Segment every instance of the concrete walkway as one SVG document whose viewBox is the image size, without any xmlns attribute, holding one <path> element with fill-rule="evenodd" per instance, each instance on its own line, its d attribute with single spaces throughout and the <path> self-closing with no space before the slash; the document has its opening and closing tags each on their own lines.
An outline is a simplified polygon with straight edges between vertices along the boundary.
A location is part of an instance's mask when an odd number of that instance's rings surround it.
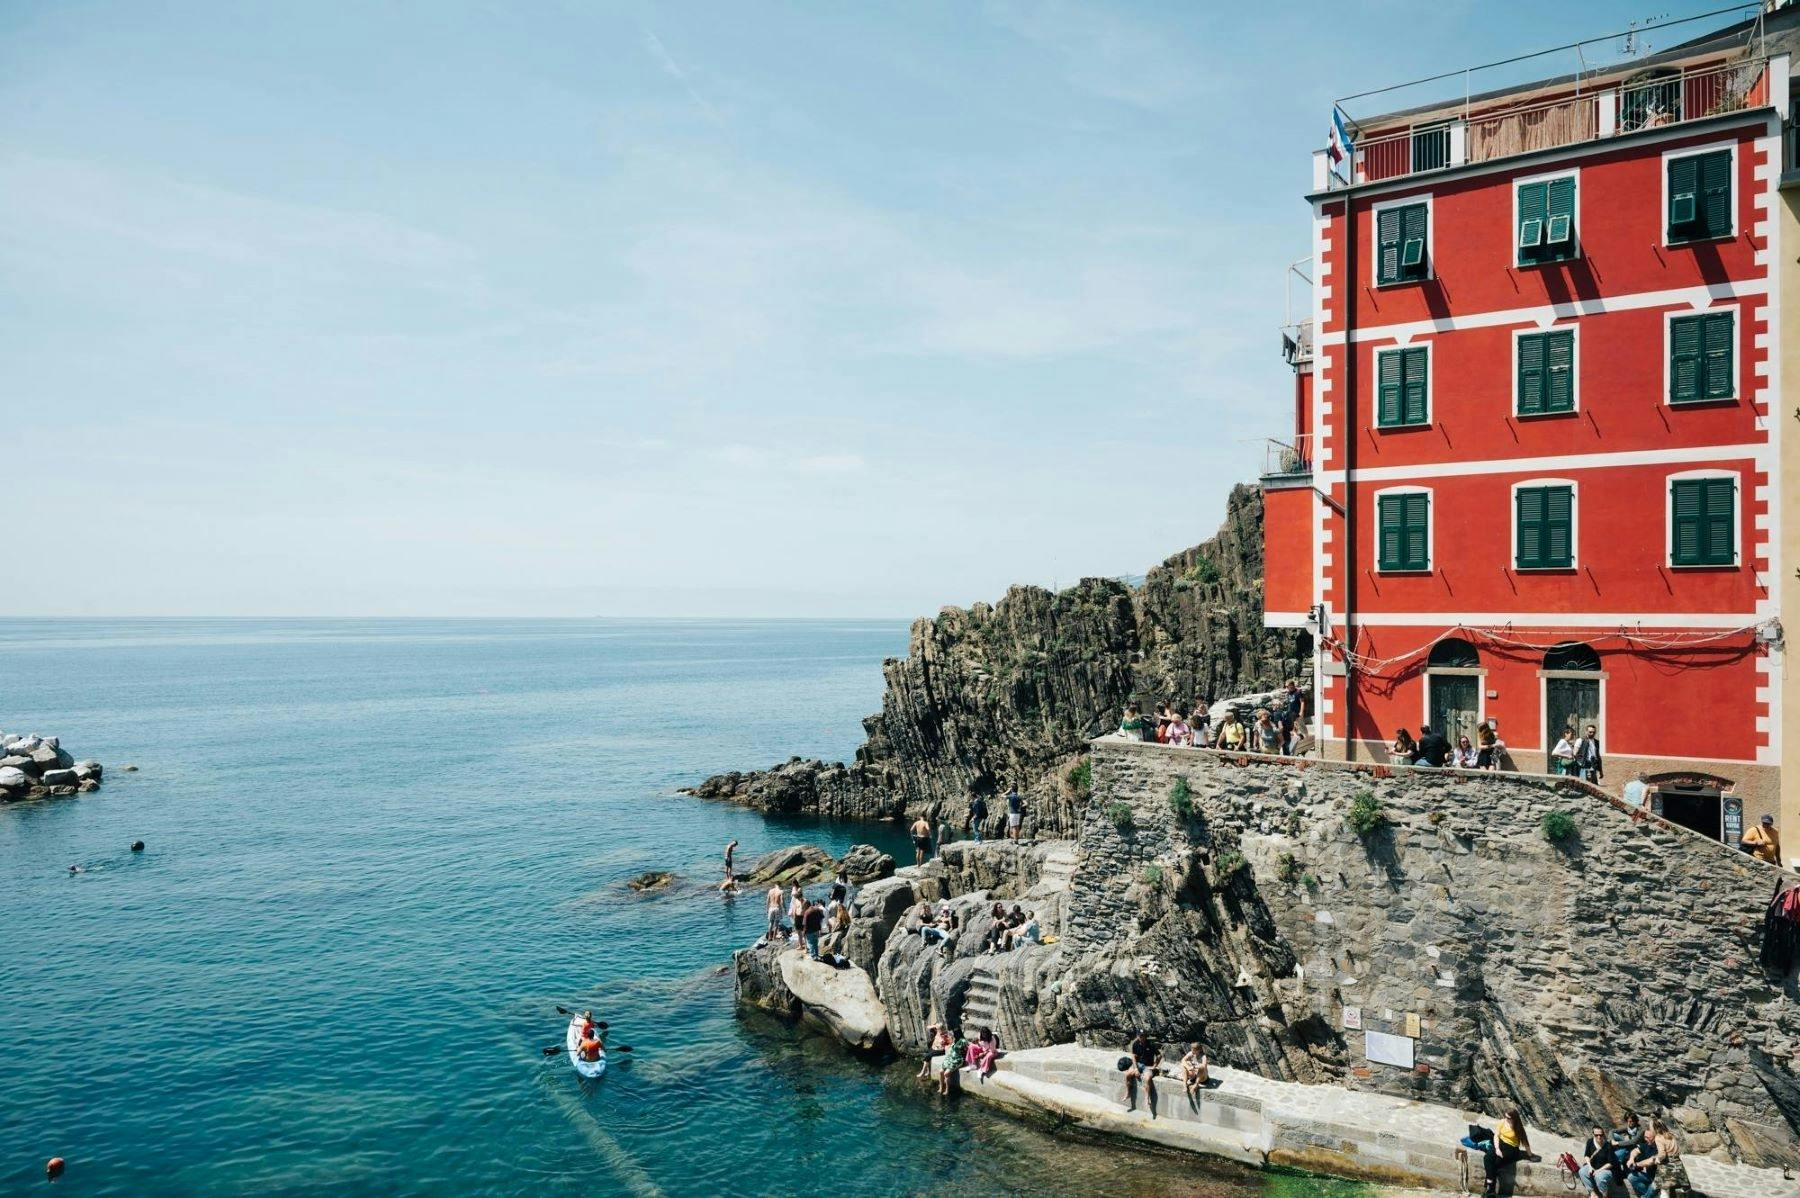
<svg viewBox="0 0 1800 1198">
<path fill-rule="evenodd" d="M 1179 1079 L 1159 1079 L 1154 1119 L 1140 1094 L 1138 1110 L 1128 1112 L 1123 1105 L 1123 1079 L 1116 1067 L 1121 1051 L 1059 1045 L 1008 1053 L 985 1082 L 964 1071 L 964 1093 L 1018 1108 L 1058 1114 L 1092 1130 L 1259 1165 L 1277 1165 L 1404 1185 L 1453 1190 L 1462 1189 L 1462 1168 L 1454 1153 L 1470 1122 L 1496 1126 L 1497 1117 L 1371 1093 L 1274 1081 L 1236 1070 L 1214 1067 L 1211 1075 L 1219 1084 L 1190 1105 Z M 1714 1198 L 1800 1198 L 1800 1182 L 1783 1179 L 1780 1170 L 1761 1170 L 1700 1157 L 1684 1157 L 1695 1192 Z M 1580 1144 L 1533 1127 L 1528 1130 L 1539 1163 L 1520 1162 L 1502 1192 L 1551 1195 L 1568 1193 L 1556 1161 L 1563 1151 L 1579 1156 Z M 1481 1189 L 1480 1154 L 1470 1153 L 1470 1187 Z"/>
</svg>

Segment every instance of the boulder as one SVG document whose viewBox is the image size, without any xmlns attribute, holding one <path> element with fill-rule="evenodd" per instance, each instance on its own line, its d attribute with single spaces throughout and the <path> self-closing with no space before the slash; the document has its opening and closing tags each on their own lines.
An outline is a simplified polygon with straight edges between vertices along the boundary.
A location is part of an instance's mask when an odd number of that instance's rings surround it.
<svg viewBox="0 0 1800 1198">
<path fill-rule="evenodd" d="M 98 761 L 76 761 L 72 768 L 77 775 L 84 780 L 91 779 L 98 781 L 103 776 L 103 768 Z"/>
<path fill-rule="evenodd" d="M 19 755 L 28 756 L 34 751 L 44 746 L 41 738 L 34 736 L 22 736 L 13 738 L 5 743 L 4 747 L 8 755 Z"/>
<path fill-rule="evenodd" d="M 881 1052 L 888 1047 L 887 1015 L 868 973 L 854 966 L 840 968 L 811 959 L 801 952 L 793 951 L 779 954 L 778 967 L 785 986 L 802 1008 L 802 1013 L 823 1023 L 848 1045 L 864 1052 Z"/>
<path fill-rule="evenodd" d="M 40 780 L 43 785 L 49 787 L 76 787 L 84 780 L 72 769 L 50 769 L 43 773 Z"/>
<path fill-rule="evenodd" d="M 851 884 L 862 885 L 891 877 L 895 873 L 896 864 L 892 856 L 866 844 L 859 844 L 851 847 L 838 864 L 846 870 Z"/>
<path fill-rule="evenodd" d="M 32 777 L 16 767 L 0 767 L 0 791 L 23 793 L 33 785 Z"/>
<path fill-rule="evenodd" d="M 626 885 L 633 891 L 641 893 L 666 888 L 674 879 L 676 875 L 670 871 L 648 871 L 629 880 Z"/>
<path fill-rule="evenodd" d="M 803 844 L 775 850 L 758 857 L 743 882 L 751 886 L 775 884 L 787 885 L 794 882 L 805 884 L 829 880 L 835 872 L 835 860 L 827 853 L 815 845 Z"/>
<path fill-rule="evenodd" d="M 60 748 L 60 739 L 56 736 L 43 736 L 39 738 L 43 746 L 53 749 Z"/>
<path fill-rule="evenodd" d="M 67 769 L 73 766 L 74 761 L 71 755 L 59 747 L 43 744 L 29 754 L 32 761 L 42 770 L 54 770 Z"/>
<path fill-rule="evenodd" d="M 11 768 L 34 774 L 39 773 L 39 767 L 28 756 L 12 754 L 0 758 L 0 768 Z"/>
</svg>

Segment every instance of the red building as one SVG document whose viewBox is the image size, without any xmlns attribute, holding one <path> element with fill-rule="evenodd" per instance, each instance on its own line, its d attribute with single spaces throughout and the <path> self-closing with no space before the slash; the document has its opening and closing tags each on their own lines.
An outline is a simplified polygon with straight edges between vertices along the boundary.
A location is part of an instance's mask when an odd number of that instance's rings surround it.
<svg viewBox="0 0 1800 1198">
<path fill-rule="evenodd" d="M 1596 724 L 1605 754 L 1605 786 L 1616 793 L 1643 770 L 1656 806 L 1674 819 L 1722 838 L 1778 807 L 1779 572 L 1773 554 L 1781 512 L 1773 497 L 1780 430 L 1778 294 L 1773 241 L 1789 78 L 1785 41 L 1758 20 L 1625 65 L 1348 124 L 1350 152 L 1315 156 L 1313 314 L 1286 343 L 1297 374 L 1295 436 L 1266 475 L 1266 622 L 1313 634 L 1317 731 L 1327 756 L 1385 760 L 1395 732 L 1428 724 L 1455 739 L 1493 721 L 1514 769 L 1540 773 L 1564 724 Z"/>
</svg>

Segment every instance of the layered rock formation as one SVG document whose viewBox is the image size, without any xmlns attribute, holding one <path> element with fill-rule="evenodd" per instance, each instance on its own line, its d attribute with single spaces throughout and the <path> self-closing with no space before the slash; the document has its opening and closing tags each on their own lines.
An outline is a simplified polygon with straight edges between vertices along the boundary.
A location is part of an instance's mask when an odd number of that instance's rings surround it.
<svg viewBox="0 0 1800 1198">
<path fill-rule="evenodd" d="M 1766 906 L 1784 874 L 1570 780 L 1283 761 L 1111 741 L 1094 747 L 1094 791 L 1074 843 L 952 845 L 942 858 L 861 890 L 844 953 L 873 980 L 895 1048 L 918 1054 L 930 1023 L 996 1027 L 1008 1049 L 1074 1042 L 1117 1049 L 1140 1026 L 1167 1043 L 1203 1038 L 1215 1061 L 1277 1080 L 1371 1090 L 1479 1111 L 1518 1105 L 1534 1123 L 1572 1136 L 1628 1107 L 1669 1116 L 1682 1131 L 1685 1150 L 1762 1166 L 1800 1166 L 1800 1009 L 1792 963 L 1760 964 Z M 982 952 L 995 899 L 1037 913 L 1047 941 L 1000 954 Z M 941 945 L 916 933 L 921 904 L 947 902 L 959 917 L 958 931 Z M 738 959 L 739 994 L 754 1002 L 773 957 L 747 949 Z M 1554 811 L 1570 817 L 1574 837 L 1550 840 L 1543 818 Z M 1376 817 L 1359 832 L 1347 816 L 1358 802 Z"/>
<path fill-rule="evenodd" d="M 69 795 L 98 789 L 103 773 L 100 763 L 93 761 L 78 761 L 62 747 L 57 737 L 0 733 L 0 801 L 59 795 Z"/>
<path fill-rule="evenodd" d="M 1262 497 L 1257 487 L 1239 486 L 1230 495 L 1226 522 L 1215 537 L 1152 568 L 1136 589 L 1106 579 L 1087 579 L 1056 594 L 1038 587 L 1014 587 L 997 604 L 948 609 L 913 626 L 908 657 L 886 662 L 883 711 L 863 721 L 867 740 L 849 764 L 796 759 L 764 771 L 715 775 L 689 792 L 781 813 L 809 812 L 835 818 L 907 819 L 945 807 L 960 826 L 973 792 L 990 796 L 990 830 L 997 831 L 1002 816 L 991 797 L 1016 787 L 1028 797 L 1031 824 L 1039 833 L 1073 834 L 1088 792 L 1080 774 L 1069 776 L 1089 739 L 1114 727 L 1127 700 L 1188 702 L 1271 687 L 1299 673 L 1308 650 L 1297 633 L 1262 628 Z"/>
</svg>

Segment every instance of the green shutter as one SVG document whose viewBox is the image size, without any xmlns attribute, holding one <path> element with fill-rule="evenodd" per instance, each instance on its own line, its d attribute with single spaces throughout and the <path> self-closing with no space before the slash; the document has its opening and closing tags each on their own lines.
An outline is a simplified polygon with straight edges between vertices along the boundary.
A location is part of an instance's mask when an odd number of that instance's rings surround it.
<svg viewBox="0 0 1800 1198">
<path fill-rule="evenodd" d="M 1672 403 L 1691 402 L 1701 398 L 1701 352 L 1703 316 L 1685 316 L 1670 320 L 1669 398 Z"/>
<path fill-rule="evenodd" d="M 1735 565 L 1734 515 L 1736 506 L 1736 484 L 1734 479 L 1678 480 L 1671 484 L 1672 524 L 1672 562 L 1677 565 L 1705 565 L 1726 566 Z"/>
<path fill-rule="evenodd" d="M 1428 541 L 1428 495 L 1416 493 L 1403 496 L 1405 511 L 1405 547 L 1404 568 L 1412 570 L 1426 570 L 1429 564 Z"/>
<path fill-rule="evenodd" d="M 1572 564 L 1572 488 L 1563 486 L 1521 488 L 1517 491 L 1516 510 L 1516 567 L 1522 569 L 1569 568 Z"/>
<path fill-rule="evenodd" d="M 1731 151 L 1721 150 L 1699 156 L 1699 236 L 1708 238 L 1729 236 L 1732 230 L 1732 206 Z"/>
<path fill-rule="evenodd" d="M 1545 487 L 1545 510 L 1544 565 L 1553 568 L 1567 568 L 1572 566 L 1572 520 L 1573 492 L 1571 487 Z"/>
<path fill-rule="evenodd" d="M 1399 208 L 1387 208 L 1377 214 L 1378 263 L 1377 284 L 1381 285 L 1396 282 L 1401 278 L 1399 265 L 1401 212 Z"/>
<path fill-rule="evenodd" d="M 1703 355 L 1700 392 L 1705 399 L 1730 398 L 1734 395 L 1733 358 L 1735 329 L 1733 312 L 1728 311 L 1708 314 L 1697 321 L 1702 325 L 1700 349 Z"/>
<path fill-rule="evenodd" d="M 1403 277 L 1410 279 L 1424 278 L 1426 272 L 1424 251 L 1427 229 L 1427 207 L 1422 203 L 1401 209 L 1402 224 L 1401 269 Z"/>
<path fill-rule="evenodd" d="M 1403 422 L 1409 425 L 1426 423 L 1428 402 L 1427 389 L 1427 351 L 1423 348 L 1403 350 Z"/>
<path fill-rule="evenodd" d="M 1544 227 L 1547 217 L 1548 184 L 1542 182 L 1521 185 L 1518 190 L 1518 227 L 1516 233 L 1520 261 L 1533 260 L 1544 243 Z"/>
<path fill-rule="evenodd" d="M 1516 538 L 1517 544 L 1516 565 L 1519 569 L 1539 567 L 1544 550 L 1542 537 L 1544 494 L 1543 488 L 1520 488 L 1516 494 Z"/>
<path fill-rule="evenodd" d="M 1401 351 L 1388 351 L 1377 354 L 1378 364 L 1378 403 L 1377 424 L 1383 428 L 1403 424 L 1401 377 Z"/>
<path fill-rule="evenodd" d="M 1518 343 L 1518 411 L 1520 415 L 1534 415 L 1545 412 L 1545 338 L 1541 333 L 1520 336 Z"/>
<path fill-rule="evenodd" d="M 1574 410 L 1574 335 L 1572 330 L 1558 330 L 1544 335 L 1547 379 L 1544 410 L 1548 412 L 1568 412 Z"/>
<path fill-rule="evenodd" d="M 1575 245 L 1574 227 L 1576 182 L 1574 176 L 1565 176 L 1549 181 L 1546 211 L 1545 243 L 1547 252 L 1560 258 L 1573 256 Z"/>
<path fill-rule="evenodd" d="M 1402 569 L 1404 535 L 1402 527 L 1404 512 L 1399 496 L 1384 496 L 1379 499 L 1379 529 L 1380 539 L 1378 567 L 1383 570 Z"/>
<path fill-rule="evenodd" d="M 1694 228 L 1699 211 L 1698 197 L 1699 187 L 1699 163 L 1696 156 L 1671 158 L 1668 163 L 1668 240 L 1675 241 L 1687 239 L 1695 235 Z"/>
</svg>

